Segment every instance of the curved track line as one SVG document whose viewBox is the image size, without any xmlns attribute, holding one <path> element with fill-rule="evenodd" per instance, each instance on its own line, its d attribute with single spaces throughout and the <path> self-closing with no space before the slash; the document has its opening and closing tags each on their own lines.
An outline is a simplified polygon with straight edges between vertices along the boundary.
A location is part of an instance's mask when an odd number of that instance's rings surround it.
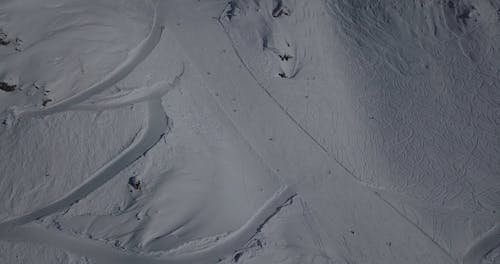
<svg viewBox="0 0 500 264">
<path fill-rule="evenodd" d="M 475 241 L 472 244 L 465 253 L 461 263 L 465 264 L 480 264 L 482 259 L 492 250 L 500 246 L 500 223 L 496 223 L 495 226 L 485 233 Z"/>
<path fill-rule="evenodd" d="M 276 214 L 295 194 L 288 186 L 282 187 L 260 207 L 258 211 L 242 226 L 239 229 L 220 239 L 212 245 L 202 249 L 180 254 L 174 254 L 175 251 L 159 254 L 148 254 L 127 252 L 114 247 L 109 246 L 101 242 L 87 239 L 74 237 L 59 231 L 52 231 L 38 225 L 33 224 L 15 227 L 7 230 L 0 230 L 3 240 L 23 242 L 27 241 L 54 246 L 67 250 L 76 254 L 88 256 L 98 263 L 115 264 L 130 264 L 134 263 L 163 264 L 173 263 L 177 264 L 216 263 L 220 258 L 230 254 L 242 247 L 266 224 L 268 220 Z"/>
<path fill-rule="evenodd" d="M 138 45 L 128 52 L 127 58 L 112 71 L 105 76 L 102 80 L 92 85 L 88 88 L 76 94 L 62 100 L 54 104 L 42 109 L 37 108 L 19 109 L 14 109 L 14 114 L 19 117 L 29 116 L 39 116 L 48 115 L 63 111 L 72 105 L 79 103 L 102 91 L 123 79 L 139 65 L 153 50 L 160 41 L 164 27 L 161 17 L 155 7 L 154 21 L 150 31 L 147 37 L 141 41 Z"/>
<path fill-rule="evenodd" d="M 264 92 L 276 105 L 289 119 L 295 126 L 311 140 L 318 147 L 330 158 L 342 168 L 356 181 L 361 185 L 372 191 L 377 190 L 382 191 L 377 187 L 365 182 L 359 177 L 355 175 L 353 171 L 343 164 L 337 157 L 332 155 L 325 146 L 321 143 L 296 119 L 276 97 L 264 86 L 251 69 L 240 53 L 233 38 L 232 38 L 228 28 L 226 28 L 222 20 L 223 13 L 221 13 L 218 18 L 217 21 L 223 32 L 228 39 L 234 52 L 238 59 L 254 81 Z"/>
<path fill-rule="evenodd" d="M 115 176 L 122 170 L 141 156 L 148 150 L 155 145 L 167 129 L 167 118 L 162 106 L 160 98 L 149 102 L 148 103 L 147 119 L 145 123 L 145 127 L 139 132 L 139 134 L 129 146 L 114 158 L 98 170 L 84 182 L 62 197 L 48 205 L 37 209 L 30 213 L 7 221 L 0 224 L 0 234 L 5 230 L 17 225 L 23 225 L 40 218 L 64 209 L 84 198 L 89 194 L 103 185 Z"/>
<path fill-rule="evenodd" d="M 286 203 L 288 201 L 293 198 L 296 194 L 289 186 L 283 186 L 274 193 L 257 211 L 245 224 L 238 229 L 227 236 L 222 238 L 218 242 L 211 246 L 200 250 L 185 254 L 174 255 L 172 256 L 165 255 L 166 259 L 172 260 L 179 264 L 184 263 L 198 263 L 202 261 L 205 263 L 217 262 L 220 257 L 232 253 L 241 247 L 259 232 L 262 228 Z"/>
<path fill-rule="evenodd" d="M 236 51 L 234 46 L 224 27 L 220 23 L 220 9 L 217 15 L 215 8 L 224 4 L 219 2 L 205 9 L 191 9 L 179 1 L 164 1 L 173 4 L 166 10 L 168 22 L 174 23 L 183 22 L 183 28 L 173 27 L 173 32 L 181 35 L 180 44 L 188 44 L 201 36 L 221 38 L 220 45 L 216 48 L 197 45 L 198 50 L 187 47 L 188 57 L 192 60 L 200 64 L 201 70 L 210 69 L 210 65 L 202 62 L 203 59 L 218 57 L 211 54 L 218 54 L 221 48 L 231 49 L 233 54 L 220 58 L 221 61 L 232 62 L 238 61 L 236 65 L 242 65 L 243 70 L 234 70 L 234 76 L 242 77 L 241 81 L 254 83 L 262 89 L 248 89 L 252 91 L 247 93 L 235 83 L 241 83 L 230 80 L 233 75 L 227 77 L 227 82 L 223 77 L 216 87 L 207 87 L 216 100 L 221 109 L 235 126 L 243 138 L 249 137 L 250 146 L 262 155 L 264 161 L 268 157 L 275 156 L 275 166 L 269 167 L 280 168 L 282 164 L 291 164 L 283 170 L 283 172 L 292 175 L 284 180 L 292 182 L 299 178 L 301 182 L 305 173 L 295 174 L 304 167 L 308 167 L 322 169 L 323 164 L 331 163 L 332 158 L 320 143 L 305 130 L 293 122 L 293 118 L 278 105 L 264 88 L 245 67 L 244 61 L 233 55 Z M 332 166 L 339 167 L 339 176 L 337 180 L 341 180 L 348 184 L 346 190 L 356 190 L 360 188 L 369 190 L 362 195 L 362 199 L 373 199 L 364 201 L 371 206 L 366 208 L 366 212 L 360 212 L 360 215 L 373 216 L 380 220 L 385 220 L 374 212 L 378 209 L 371 207 L 380 204 L 380 210 L 390 212 L 400 219 L 402 214 L 382 199 L 376 199 L 376 192 L 362 185 L 355 181 L 355 175 L 339 162 L 335 162 Z M 286 128 L 290 129 L 290 135 L 296 136 L 296 146 L 285 149 L 296 150 L 298 145 L 311 148 L 314 158 L 303 159 L 300 155 L 290 154 L 282 158 L 277 155 L 284 153 L 284 149 L 277 150 L 273 144 L 264 143 L 263 139 L 268 136 L 267 131 L 281 131 Z M 256 107 L 241 99 L 240 107 L 254 114 L 261 114 L 264 118 L 250 119 L 247 115 L 236 112 L 230 113 L 230 106 L 226 103 L 239 93 L 249 96 L 252 100 L 260 99 L 261 106 Z M 421 246 L 424 241 L 438 245 L 429 235 L 418 229 L 415 223 L 404 218 L 394 226 L 401 232 L 406 224 L 409 232 L 420 237 L 412 244 Z M 366 241 L 361 243 L 358 250 L 365 249 L 369 250 L 386 248 L 383 242 L 375 241 L 370 245 Z M 438 248 L 436 252 L 443 263 L 458 263 L 449 253 Z M 416 258 L 420 256 L 407 248 L 401 253 L 393 253 L 394 257 L 402 259 L 412 256 Z M 258 129 L 254 126 L 257 122 L 255 120 L 272 124 L 279 124 L 281 128 Z M 228 74 L 231 70 L 222 63 L 218 74 Z M 194 37 L 184 33 L 198 28 L 203 27 Z M 407 240 L 404 236 L 393 232 L 388 232 L 400 241 Z M 368 218 L 361 219 L 361 224 L 368 226 L 373 224 Z M 271 109 L 276 110 L 264 115 L 260 109 Z M 391 228 L 388 220 L 380 225 Z M 207 77 L 207 81 L 214 85 L 213 77 Z M 307 200 L 316 196 L 306 192 Z M 339 222 L 338 225 L 348 227 L 348 223 Z M 386 255 L 380 254 L 379 259 L 386 259 Z M 210 16 L 203 17 L 204 12 L 210 12 Z M 354 206 L 360 202 L 348 202 Z M 381 233 L 380 232 L 371 232 L 367 235 Z M 298 159 L 305 162 L 298 163 Z M 430 256 L 424 256 L 429 260 Z M 294 162 L 301 165 L 292 164 Z M 346 216 L 341 218 L 351 218 Z"/>
<path fill-rule="evenodd" d="M 367 190 L 371 192 L 383 202 L 388 205 L 388 206 L 425 236 L 445 254 L 451 261 L 456 262 L 456 259 L 433 238 L 403 213 L 388 200 L 383 198 L 380 194 L 383 193 L 392 193 L 384 189 L 365 182 L 346 166 L 321 143 L 305 128 L 267 88 L 261 83 L 240 54 L 233 39 L 232 38 L 228 30 L 224 25 L 221 19 L 222 17 L 222 13 L 217 20 L 218 23 L 224 33 L 228 38 L 234 52 L 238 59 L 249 74 L 256 83 L 277 106 L 291 121 L 303 133 L 321 150 L 326 157 L 337 164 L 358 184 Z"/>
<path fill-rule="evenodd" d="M 75 110 L 98 111 L 106 110 L 116 108 L 141 102 L 143 101 L 161 97 L 170 91 L 176 88 L 180 84 L 181 77 L 184 73 L 184 64 L 182 70 L 177 76 L 176 75 L 172 82 L 163 81 L 157 83 L 153 85 L 140 88 L 127 92 L 116 95 L 114 95 L 98 98 L 94 101 L 87 103 L 83 104 L 79 104 L 69 107 L 68 110 Z"/>
</svg>

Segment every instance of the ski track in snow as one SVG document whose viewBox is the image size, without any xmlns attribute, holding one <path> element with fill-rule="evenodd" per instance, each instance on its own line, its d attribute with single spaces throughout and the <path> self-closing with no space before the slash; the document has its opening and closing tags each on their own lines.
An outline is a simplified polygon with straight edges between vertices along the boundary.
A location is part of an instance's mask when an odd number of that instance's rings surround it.
<svg viewBox="0 0 500 264">
<path fill-rule="evenodd" d="M 318 146 L 321 151 L 336 163 L 343 169 L 359 184 L 367 188 L 367 190 L 372 192 L 381 200 L 394 210 L 402 217 L 426 236 L 442 251 L 452 260 L 456 261 L 447 250 L 446 250 L 429 235 L 420 228 L 417 224 L 412 221 L 401 212 L 392 204 L 387 200 L 382 198 L 378 193 L 387 193 L 386 189 L 377 188 L 363 181 L 358 177 L 346 166 L 338 159 L 329 152 L 326 147 L 322 144 L 303 126 L 289 113 L 286 109 L 258 79 L 250 69 L 246 62 L 239 53 L 232 38 L 222 22 L 222 14 L 218 19 L 218 23 L 222 28 L 230 42 L 235 53 L 241 63 L 258 85 L 272 100 L 278 107 L 300 130 Z"/>
<path fill-rule="evenodd" d="M 155 7 L 154 21 L 148 36 L 144 39 L 134 48 L 128 52 L 127 58 L 112 71 L 105 76 L 102 80 L 90 86 L 89 88 L 42 109 L 36 108 L 18 109 L 14 109 L 14 114 L 18 117 L 43 116 L 65 111 L 73 105 L 80 103 L 96 94 L 101 92 L 127 77 L 153 50 L 157 45 L 161 38 L 164 26 L 161 20 L 162 16 L 158 14 L 157 10 Z"/>
<path fill-rule="evenodd" d="M 245 224 L 238 229 L 219 239 L 214 243 L 200 249 L 183 253 L 175 253 L 175 249 L 166 253 L 160 253 L 150 254 L 126 252 L 118 248 L 105 245 L 102 241 L 98 241 L 82 238 L 78 238 L 59 231 L 51 231 L 41 226 L 32 224 L 20 226 L 4 226 L 0 227 L 0 234 L 2 238 L 9 241 L 26 242 L 36 242 L 42 244 L 54 246 L 64 249 L 77 254 L 88 256 L 98 263 L 115 264 L 149 263 L 153 264 L 160 263 L 192 264 L 197 263 L 218 262 L 222 257 L 233 253 L 244 246 L 250 239 L 260 232 L 262 228 L 268 221 L 273 216 L 295 196 L 295 192 L 287 186 L 283 186 L 275 192 L 273 196 L 268 199 Z M 177 249 L 183 249 L 183 246 Z"/>
<path fill-rule="evenodd" d="M 234 52 L 243 66 L 248 72 L 258 85 L 299 129 L 308 137 L 329 157 L 347 172 L 358 183 L 376 194 L 377 197 L 396 211 L 401 216 L 409 222 L 424 234 L 452 259 L 456 259 L 432 237 L 410 219 L 401 212 L 389 201 L 380 195 L 395 196 L 400 199 L 417 207 L 424 207 L 429 210 L 437 212 L 452 213 L 463 215 L 471 213 L 457 209 L 439 208 L 426 205 L 422 205 L 419 201 L 395 194 L 382 188 L 379 188 L 363 181 L 358 177 L 346 166 L 338 159 L 329 152 L 326 147 L 317 140 L 299 121 L 295 119 L 272 93 L 261 83 L 240 54 L 232 37 L 223 22 L 223 15 L 227 7 L 222 11 L 217 20 L 230 42 Z M 497 223 L 494 227 L 471 244 L 461 260 L 462 264 L 481 264 L 481 260 L 492 250 L 500 246 L 500 223 Z"/>
<path fill-rule="evenodd" d="M 127 58 L 102 80 L 81 92 L 44 109 L 27 109 L 16 112 L 17 117 L 32 116 L 41 116 L 69 110 L 93 110 L 100 111 L 149 100 L 146 115 L 146 121 L 142 129 L 137 134 L 134 140 L 128 147 L 98 170 L 84 182 L 61 198 L 28 214 L 0 223 L 0 234 L 4 236 L 17 226 L 21 226 L 69 207 L 100 187 L 110 180 L 121 171 L 143 155 L 159 141 L 168 128 L 168 118 L 165 113 L 160 98 L 169 91 L 177 86 L 184 71 L 184 65 L 180 74 L 170 83 L 163 81 L 152 86 L 135 90 L 120 96 L 101 97 L 96 101 L 85 104 L 78 104 L 99 93 L 127 77 L 131 71 L 149 55 L 159 42 L 164 28 L 155 9 L 154 22 L 148 36 L 129 52 Z M 45 239 L 38 242 L 49 243 Z"/>
<path fill-rule="evenodd" d="M 155 84 L 151 86 L 142 87 L 131 91 L 109 96 L 101 97 L 93 101 L 87 103 L 83 103 L 68 107 L 68 110 L 76 110 L 99 111 L 111 109 L 120 107 L 128 105 L 155 98 L 160 98 L 167 93 L 179 85 L 181 78 L 184 73 L 184 64 L 180 73 L 176 76 L 172 82 L 163 81 Z"/>
<path fill-rule="evenodd" d="M 156 8 L 154 22 L 148 37 L 128 53 L 127 59 L 119 65 L 102 80 L 83 91 L 43 109 L 34 108 L 18 109 L 14 112 L 17 117 L 29 117 L 42 116 L 70 110 L 99 111 L 111 109 L 146 101 L 148 105 L 147 118 L 144 126 L 137 134 L 131 145 L 95 172 L 85 181 L 59 199 L 30 213 L 0 223 L 0 239 L 9 241 L 26 242 L 34 242 L 45 245 L 55 246 L 81 255 L 88 256 L 100 263 L 202 263 L 209 261 L 215 262 L 228 255 L 234 253 L 258 233 L 267 222 L 273 216 L 289 201 L 295 196 L 295 192 L 286 185 L 275 192 L 247 222 L 238 229 L 219 239 L 214 243 L 195 250 L 182 253 L 176 253 L 177 249 L 185 252 L 184 247 L 189 247 L 190 242 L 181 247 L 167 252 L 153 254 L 127 252 L 115 247 L 105 245 L 99 241 L 75 237 L 56 230 L 50 230 L 32 222 L 68 208 L 99 188 L 140 157 L 158 142 L 168 128 L 168 119 L 161 104 L 160 98 L 178 85 L 185 69 L 183 64 L 181 71 L 172 82 L 162 81 L 151 86 L 139 88 L 131 91 L 98 98 L 87 103 L 83 102 L 127 77 L 132 70 L 149 55 L 159 42 L 164 28 Z"/>
<path fill-rule="evenodd" d="M 110 180 L 130 164 L 139 158 L 159 141 L 167 129 L 167 117 L 163 110 L 160 99 L 148 101 L 147 119 L 144 126 L 132 143 L 128 147 L 98 170 L 84 182 L 61 198 L 48 205 L 35 210 L 25 215 L 6 221 L 0 225 L 0 233 L 4 230 L 11 228 L 12 226 L 23 225 L 43 217 L 62 210 L 84 198 L 91 193 Z"/>
<path fill-rule="evenodd" d="M 278 108 L 282 110 L 285 115 L 293 124 L 299 128 L 298 130 L 305 134 L 304 136 L 313 141 L 316 146 L 320 148 L 322 153 L 329 157 L 330 161 L 333 157 L 326 150 L 323 145 L 318 142 L 311 134 L 298 123 L 295 119 L 270 93 L 256 78 L 239 54 L 235 46 L 233 41 L 221 23 L 220 18 L 220 11 L 218 17 L 211 17 L 217 21 L 221 30 L 225 35 L 229 43 L 229 47 L 232 46 L 233 51 L 239 62 L 240 62 L 244 69 L 265 93 Z M 422 234 L 426 236 L 429 241 L 437 245 L 437 246 L 453 263 L 457 262 L 449 253 L 437 244 L 435 240 L 426 233 L 421 230 L 416 224 L 406 218 L 404 219 L 417 228 Z M 334 162 L 341 167 L 351 175 L 357 183 L 365 187 L 369 190 L 376 195 L 377 193 L 371 189 L 374 189 L 365 183 L 359 180 L 345 166 L 338 161 Z M 387 205 L 394 210 L 401 216 L 401 213 L 394 207 L 389 204 Z M 226 108 L 219 104 L 222 104 L 217 101 L 222 110 Z M 387 200 L 381 199 L 383 203 L 387 204 Z M 226 111 L 223 112 L 232 120 Z M 235 123 L 234 126 L 238 127 Z M 242 135 L 243 139 L 245 137 Z M 217 93 L 214 94 L 217 96 Z"/>
<path fill-rule="evenodd" d="M 100 110 L 109 109 L 148 100 L 147 120 L 145 126 L 130 145 L 113 159 L 98 170 L 87 180 L 60 199 L 50 204 L 25 215 L 12 219 L 0 224 L 0 239 L 16 241 L 32 241 L 55 246 L 83 255 L 90 256 L 101 263 L 196 263 L 210 261 L 216 262 L 221 256 L 229 254 L 241 247 L 256 234 L 269 219 L 289 200 L 296 194 L 287 186 L 281 188 L 240 228 L 219 240 L 214 244 L 203 249 L 183 254 L 165 254 L 149 255 L 140 253 L 135 254 L 104 245 L 101 242 L 77 238 L 60 232 L 54 232 L 39 226 L 27 224 L 43 217 L 64 209 L 84 198 L 114 177 L 122 170 L 155 145 L 167 129 L 166 115 L 159 98 L 178 84 L 185 68 L 171 83 L 161 82 L 149 87 L 141 88 L 119 96 L 102 97 L 88 103 L 81 103 L 123 79 L 152 52 L 159 42 L 164 28 L 162 17 L 155 8 L 154 22 L 149 34 L 140 44 L 130 51 L 126 59 L 100 81 L 81 92 L 43 109 L 19 109 L 15 114 L 19 117 L 41 116 L 69 110 Z M 482 259 L 487 253 L 500 245 L 500 225 L 498 222 L 493 228 L 473 242 L 463 256 L 462 263 L 467 264 L 480 264 Z M 219 18 L 219 22 L 224 31 L 231 42 L 236 55 L 256 82 L 290 119 L 328 156 L 336 162 L 358 182 L 376 193 L 373 187 L 360 180 L 305 129 L 268 90 L 260 83 L 239 54 L 230 36 Z M 402 215 L 394 206 L 378 195 L 376 195 L 395 210 Z M 407 219 L 411 223 L 424 233 L 416 224 Z M 435 242 L 431 237 L 426 234 L 431 240 Z"/>
</svg>

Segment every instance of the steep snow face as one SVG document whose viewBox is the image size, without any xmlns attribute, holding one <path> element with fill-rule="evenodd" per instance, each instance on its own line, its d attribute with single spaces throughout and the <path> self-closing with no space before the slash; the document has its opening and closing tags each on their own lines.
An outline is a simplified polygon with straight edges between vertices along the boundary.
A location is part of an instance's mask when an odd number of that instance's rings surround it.
<svg viewBox="0 0 500 264">
<path fill-rule="evenodd" d="M 499 197 L 495 193 L 495 176 L 500 168 L 498 162 L 499 153 L 497 135 L 499 124 L 496 119 L 499 97 L 496 76 L 500 69 L 497 62 L 500 54 L 495 47 L 499 39 L 499 29 L 498 3 L 483 1 L 414 2 L 402 7 L 389 2 L 358 5 L 332 1 L 328 6 L 330 11 L 340 17 L 341 34 L 346 34 L 353 45 L 350 50 L 360 52 L 364 59 L 378 62 L 371 67 L 362 65 L 358 72 L 362 76 L 359 86 L 364 87 L 356 94 L 360 108 L 373 119 L 370 132 L 376 134 L 370 141 L 378 157 L 385 157 L 387 165 L 382 167 L 385 173 L 374 171 L 377 176 L 392 183 L 392 188 L 432 204 L 470 211 L 491 211 L 499 206 Z"/>
<path fill-rule="evenodd" d="M 87 1 L 59 0 L 7 0 L 0 3 L 0 172 L 0 263 L 315 263 L 454 263 L 475 264 L 498 263 L 500 246 L 499 114 L 500 2 L 492 0 L 409 1 L 381 0 L 251 0 Z"/>
<path fill-rule="evenodd" d="M 394 1 L 241 1 L 235 1 L 226 13 L 224 22 L 245 62 L 259 80 L 293 117 L 310 132 L 326 150 L 336 156 L 363 181 L 375 187 L 398 192 L 433 205 L 466 210 L 492 210 L 500 205 L 494 190 L 499 186 L 491 185 L 500 169 L 498 161 L 499 152 L 497 135 L 498 81 L 495 77 L 500 69 L 497 62 L 500 55 L 496 48 L 499 37 L 498 3 L 483 1 L 450 1 L 446 3 L 435 1 L 411 1 L 404 5 Z M 473 191 L 480 194 L 471 198 Z"/>
<path fill-rule="evenodd" d="M 499 3 L 495 1 L 411 1 L 403 4 L 397 1 L 333 1 L 232 1 L 225 12 L 223 23 L 244 63 L 281 106 L 332 156 L 349 169 L 358 180 L 379 192 L 402 210 L 456 257 L 460 258 L 473 238 L 493 227 L 498 217 L 500 199 L 498 195 L 500 163 L 498 108 L 500 97 L 498 83 L 500 53 L 498 49 L 500 26 Z"/>
</svg>

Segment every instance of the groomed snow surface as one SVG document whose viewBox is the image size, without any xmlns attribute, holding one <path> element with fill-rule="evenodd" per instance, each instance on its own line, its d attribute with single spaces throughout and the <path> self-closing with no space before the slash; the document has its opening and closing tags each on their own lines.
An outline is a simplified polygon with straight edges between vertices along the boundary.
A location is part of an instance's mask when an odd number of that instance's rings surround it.
<svg viewBox="0 0 500 264">
<path fill-rule="evenodd" d="M 0 10 L 0 264 L 35 263 L 39 264 L 232 263 L 255 264 L 350 264 L 355 263 L 500 264 L 500 2 L 496 0 L 140 0 L 2 0 Z"/>
</svg>

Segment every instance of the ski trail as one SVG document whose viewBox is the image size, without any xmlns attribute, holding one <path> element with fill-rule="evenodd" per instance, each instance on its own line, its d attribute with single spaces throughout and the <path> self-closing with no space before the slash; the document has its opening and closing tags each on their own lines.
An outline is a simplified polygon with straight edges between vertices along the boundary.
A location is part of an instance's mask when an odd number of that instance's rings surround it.
<svg viewBox="0 0 500 264">
<path fill-rule="evenodd" d="M 220 13 L 225 7 L 223 2 L 214 2 L 201 8 L 190 8 L 184 1 L 168 1 L 169 5 L 165 9 L 167 22 L 178 27 L 172 27 L 172 32 L 184 46 L 188 57 L 198 65 L 200 72 L 211 85 L 207 86 L 211 94 L 227 117 L 232 121 L 240 134 L 277 174 L 286 175 L 284 179 L 287 184 L 293 184 L 306 200 L 313 199 L 327 207 L 342 201 L 346 207 L 336 207 L 340 214 L 332 215 L 321 213 L 322 218 L 334 221 L 333 230 L 326 230 L 331 236 L 329 243 L 338 243 L 335 238 L 343 229 L 348 229 L 353 220 L 347 208 L 358 208 L 357 213 L 359 223 L 368 238 L 381 236 L 380 230 L 367 228 L 375 222 L 379 223 L 381 229 L 393 230 L 384 235 L 390 236 L 394 245 L 412 244 L 406 248 L 400 247 L 389 255 L 382 254 L 388 246 L 382 241 L 360 241 L 356 249 L 374 253 L 379 261 L 418 259 L 422 262 L 422 257 L 411 250 L 412 247 L 428 249 L 434 253 L 425 256 L 426 261 L 439 259 L 443 263 L 454 263 L 458 262 L 446 252 L 435 241 L 412 221 L 403 217 L 399 211 L 378 196 L 376 191 L 357 179 L 349 169 L 339 162 L 334 162 L 331 154 L 303 127 L 277 103 L 255 78 L 238 55 L 232 42 L 226 31 L 220 24 Z M 328 202 L 318 199 L 322 192 L 311 190 L 313 180 L 321 177 L 333 178 L 340 183 L 324 193 L 333 202 Z M 194 46 L 186 44 L 196 43 L 197 38 L 214 39 L 218 40 Z M 359 193 L 357 200 L 345 199 L 353 193 Z M 216 73 L 208 71 L 215 66 L 206 61 L 218 63 Z M 274 135 L 273 143 L 269 143 L 269 135 Z M 293 144 L 286 144 L 291 137 L 295 140 Z M 305 159 L 302 153 L 309 149 L 308 155 Z M 404 231 L 414 240 L 400 234 Z M 196 32 L 195 37 L 184 32 Z M 260 102 L 257 107 L 251 102 Z M 335 176 L 323 176 L 331 174 L 335 171 Z M 267 129 L 262 129 L 263 124 L 267 125 Z M 281 131 L 287 132 L 281 136 Z"/>
<path fill-rule="evenodd" d="M 241 247 L 261 230 L 264 225 L 291 199 L 295 196 L 295 192 L 287 186 L 283 186 L 275 192 L 273 196 L 268 199 L 247 222 L 238 229 L 228 235 L 217 240 L 215 243 L 197 250 L 191 251 L 184 253 L 176 253 L 175 250 L 168 252 L 150 254 L 126 252 L 115 247 L 109 246 L 99 241 L 75 237 L 59 231 L 52 231 L 38 225 L 34 224 L 19 226 L 14 226 L 8 229 L 0 229 L 0 239 L 9 241 L 26 242 L 33 242 L 53 246 L 64 249 L 79 255 L 89 256 L 98 263 L 115 264 L 124 264 L 147 263 L 154 264 L 159 263 L 166 264 L 170 263 L 181 264 L 208 263 L 214 263 L 225 256 L 233 253 Z"/>
<path fill-rule="evenodd" d="M 472 244 L 467 250 L 464 255 L 462 261 L 463 264 L 481 264 L 481 260 L 491 251 L 497 247 L 500 247 L 500 223 L 496 223 L 495 226 L 485 233 L 475 241 Z"/>
<path fill-rule="evenodd" d="M 40 218 L 56 212 L 68 207 L 84 198 L 90 193 L 97 189 L 118 174 L 122 170 L 137 159 L 158 142 L 167 129 L 167 118 L 162 106 L 160 98 L 148 102 L 147 114 L 147 118 L 144 126 L 132 143 L 127 148 L 106 164 L 95 172 L 85 181 L 64 196 L 50 204 L 37 209 L 30 213 L 4 222 L 0 224 L 0 233 L 5 230 L 17 225 L 21 225 L 26 224 Z"/>
<path fill-rule="evenodd" d="M 88 103 L 83 103 L 75 105 L 69 107 L 68 110 L 100 111 L 105 110 L 116 108 L 156 98 L 160 98 L 164 95 L 178 86 L 184 73 L 184 64 L 181 71 L 172 82 L 163 81 L 155 84 L 151 86 L 148 86 L 132 90 L 133 91 L 124 92 L 114 95 L 103 97 L 98 98 L 95 100 Z"/>
<path fill-rule="evenodd" d="M 247 63 L 240 54 L 232 37 L 222 21 L 223 12 L 219 17 L 217 21 L 228 39 L 236 56 L 242 65 L 256 83 L 277 106 L 291 121 L 300 130 L 327 156 L 336 163 L 356 181 L 359 185 L 364 187 L 375 194 L 375 196 L 385 203 L 398 214 L 412 225 L 436 245 L 451 260 L 455 261 L 455 258 L 444 248 L 413 221 L 404 214 L 388 200 L 381 196 L 384 195 L 397 198 L 418 207 L 424 207 L 429 210 L 442 212 L 443 209 L 435 207 L 424 206 L 417 200 L 411 199 L 411 197 L 403 196 L 380 187 L 371 184 L 364 181 L 334 155 L 293 116 L 286 108 L 259 80 L 250 68 Z M 445 212 L 451 214 L 459 214 L 464 215 L 471 212 L 461 210 L 444 208 Z"/>
<path fill-rule="evenodd" d="M 375 196 L 385 203 L 398 214 L 412 225 L 431 241 L 446 255 L 452 260 L 456 261 L 447 250 L 446 250 L 436 241 L 409 218 L 407 217 L 395 207 L 392 203 L 385 199 L 379 194 L 390 194 L 394 196 L 400 197 L 400 196 L 384 189 L 370 184 L 361 180 L 361 178 L 354 174 L 354 172 L 346 166 L 335 156 L 306 129 L 286 108 L 258 79 L 247 64 L 237 49 L 234 41 L 225 27 L 221 20 L 221 16 L 217 20 L 230 42 L 233 50 L 235 54 L 243 66 L 255 82 L 286 116 L 290 119 L 292 123 L 302 131 L 327 157 L 335 162 L 359 184 L 371 192 L 375 194 Z M 413 201 L 405 197 L 407 200 Z"/>
<path fill-rule="evenodd" d="M 76 94 L 62 100 L 42 109 L 36 108 L 18 109 L 14 109 L 14 114 L 18 117 L 27 117 L 48 115 L 64 111 L 70 106 L 81 102 L 102 91 L 123 79 L 139 65 L 153 50 L 160 41 L 164 27 L 161 17 L 155 7 L 154 17 L 154 21 L 150 31 L 147 37 L 141 41 L 138 45 L 128 52 L 127 58 L 112 71 L 105 76 L 102 80 L 92 85 L 88 88 Z"/>
</svg>

